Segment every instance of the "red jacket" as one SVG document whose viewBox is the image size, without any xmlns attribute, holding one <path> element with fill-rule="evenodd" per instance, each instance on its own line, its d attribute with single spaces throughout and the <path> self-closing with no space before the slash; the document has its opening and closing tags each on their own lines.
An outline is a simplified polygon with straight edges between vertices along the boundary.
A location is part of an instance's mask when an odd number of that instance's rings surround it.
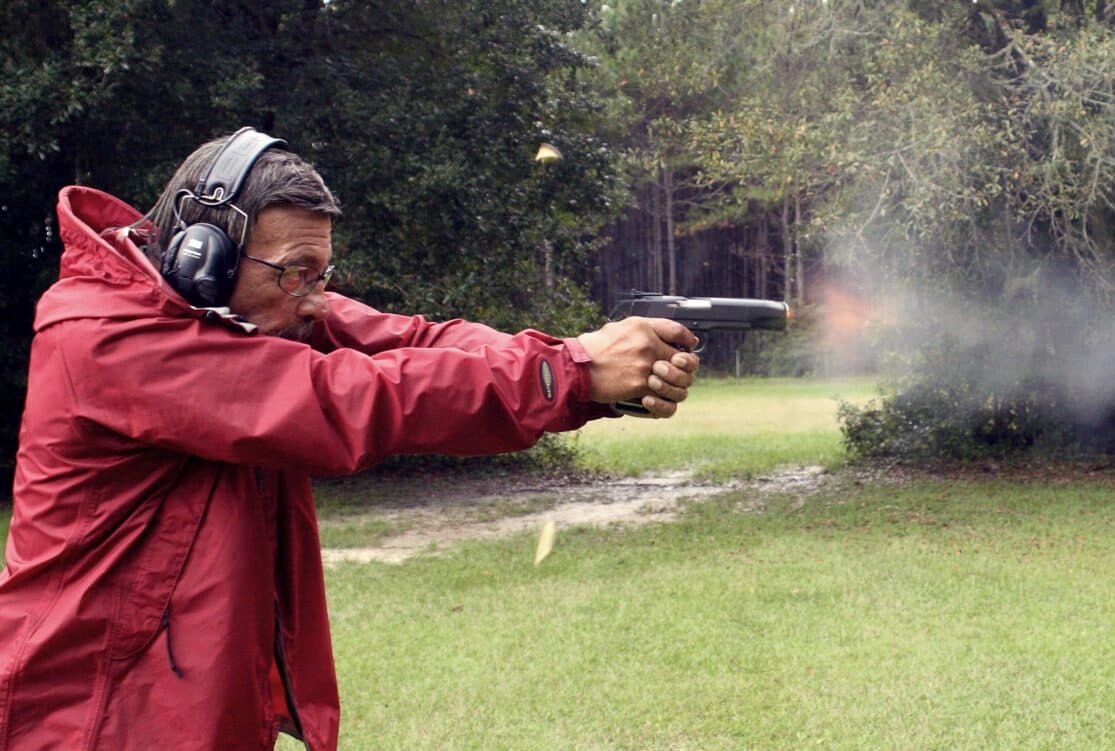
<svg viewBox="0 0 1115 751">
<path fill-rule="evenodd" d="M 529 331 L 510 337 L 479 325 L 383 314 L 338 295 L 330 295 L 331 314 L 310 345 L 246 333 L 233 319 L 190 307 L 168 287 L 120 228 L 140 218 L 134 209 L 99 191 L 71 186 L 60 194 L 61 278 L 39 301 L 14 490 L 14 511 L 0 585 L 0 751 L 99 749 L 271 749 L 279 729 L 299 727 L 312 751 L 336 748 L 339 712 L 310 474 L 351 473 L 397 453 L 481 454 L 526 448 L 544 432 L 574 429 L 604 411 L 588 402 L 587 354 L 577 344 Z"/>
</svg>

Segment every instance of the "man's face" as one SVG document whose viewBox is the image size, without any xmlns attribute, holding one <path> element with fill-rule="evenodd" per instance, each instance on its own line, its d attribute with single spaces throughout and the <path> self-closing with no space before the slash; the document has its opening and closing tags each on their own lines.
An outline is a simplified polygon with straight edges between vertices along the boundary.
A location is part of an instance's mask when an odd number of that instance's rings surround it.
<svg viewBox="0 0 1115 751">
<path fill-rule="evenodd" d="M 309 294 L 303 297 L 294 297 L 283 291 L 278 284 L 279 270 L 241 257 L 238 275 L 229 303 L 230 310 L 258 326 L 262 333 L 304 342 L 308 340 L 313 323 L 326 317 L 329 311 L 322 284 L 318 283 Z M 268 207 L 258 214 L 244 251 L 248 255 L 282 266 L 301 265 L 319 273 L 329 264 L 332 256 L 331 235 L 332 222 L 330 216 L 286 205 Z"/>
</svg>

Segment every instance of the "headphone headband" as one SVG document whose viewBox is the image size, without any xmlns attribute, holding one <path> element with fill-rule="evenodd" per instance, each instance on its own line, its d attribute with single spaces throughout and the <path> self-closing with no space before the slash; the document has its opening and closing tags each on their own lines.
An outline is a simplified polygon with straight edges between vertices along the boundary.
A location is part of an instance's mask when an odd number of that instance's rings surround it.
<svg viewBox="0 0 1115 751">
<path fill-rule="evenodd" d="M 247 176 L 256 161 L 265 150 L 273 146 L 287 146 L 285 141 L 245 127 L 233 134 L 216 154 L 209 168 L 193 190 L 181 189 L 173 197 L 173 209 L 179 231 L 172 237 L 163 254 L 162 273 L 174 289 L 195 306 L 206 307 L 226 305 L 232 292 L 239 266 L 240 253 L 246 237 L 249 216 L 232 201 L 238 195 Z M 187 225 L 182 218 L 178 204 L 186 198 L 211 208 L 228 206 L 241 218 L 241 229 L 238 243 L 233 241 L 225 230 L 213 224 L 201 222 Z"/>
<path fill-rule="evenodd" d="M 216 155 L 209 169 L 198 183 L 193 193 L 196 200 L 205 205 L 213 207 L 229 203 L 239 192 L 243 183 L 255 162 L 264 151 L 273 146 L 287 146 L 287 141 L 256 131 L 253 127 L 244 127 L 233 134 Z"/>
</svg>

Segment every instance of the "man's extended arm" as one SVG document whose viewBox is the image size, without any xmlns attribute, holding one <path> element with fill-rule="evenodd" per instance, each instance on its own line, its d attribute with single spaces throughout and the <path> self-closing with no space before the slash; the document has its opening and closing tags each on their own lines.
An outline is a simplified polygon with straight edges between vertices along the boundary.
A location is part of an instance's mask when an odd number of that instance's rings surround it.
<svg viewBox="0 0 1115 751">
<path fill-rule="evenodd" d="M 440 323 L 431 322 L 422 317 L 384 313 L 339 294 L 327 292 L 330 314 L 323 323 L 315 327 L 311 344 L 320 351 L 327 352 L 340 348 L 346 348 L 373 355 L 383 351 L 406 347 L 437 348 L 451 347 L 473 352 L 485 346 L 497 346 L 508 342 L 512 336 L 484 325 L 457 319 Z"/>
<path fill-rule="evenodd" d="M 245 336 L 203 323 L 172 320 L 104 323 L 82 320 L 58 325 L 40 334 L 39 352 L 62 365 L 56 398 L 65 402 L 75 424 L 86 430 L 108 430 L 149 445 L 224 462 L 281 468 L 300 468 L 317 473 L 342 473 L 364 468 L 389 455 L 413 453 L 484 454 L 528 448 L 543 432 L 575 429 L 602 410 L 591 402 L 587 368 L 570 360 L 565 344 L 528 333 L 513 336 L 505 345 L 469 352 L 451 348 L 412 348 L 384 351 L 373 357 L 345 348 L 324 355 L 304 345 L 273 337 Z"/>
<path fill-rule="evenodd" d="M 684 400 L 698 366 L 698 357 L 677 351 L 696 347 L 696 339 L 686 328 L 672 321 L 631 318 L 564 342 L 573 349 L 582 348 L 587 355 L 592 386 L 590 397 L 592 401 L 607 404 L 628 398 L 645 399 L 644 405 L 654 417 L 669 417 L 676 411 L 677 403 Z M 326 322 L 315 329 L 314 347 L 326 351 L 348 348 L 369 354 L 405 347 L 435 348 L 448 347 L 471 351 L 504 346 L 513 341 L 513 336 L 480 324 L 459 320 L 433 324 L 421 317 L 386 314 L 340 295 L 329 294 L 330 314 Z M 573 352 L 574 359 L 580 360 L 580 352 Z M 534 332 L 540 338 L 547 335 Z"/>
</svg>

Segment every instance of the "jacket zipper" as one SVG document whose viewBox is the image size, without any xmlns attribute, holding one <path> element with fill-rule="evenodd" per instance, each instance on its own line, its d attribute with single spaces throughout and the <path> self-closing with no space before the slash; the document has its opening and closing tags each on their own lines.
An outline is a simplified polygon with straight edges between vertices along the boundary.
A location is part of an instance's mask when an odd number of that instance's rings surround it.
<svg viewBox="0 0 1115 751">
<path fill-rule="evenodd" d="M 298 738 L 305 746 L 307 751 L 311 751 L 309 742 L 305 739 L 305 735 L 296 704 L 285 656 L 285 649 L 283 644 L 282 627 L 282 622 L 278 612 L 278 608 L 276 603 L 275 624 L 276 629 L 275 648 L 275 656 L 277 668 L 282 682 L 287 705 L 294 727 L 298 734 Z"/>
<path fill-rule="evenodd" d="M 170 605 L 169 601 L 163 614 L 161 623 L 162 627 L 165 631 L 166 644 L 168 660 L 171 669 L 179 679 L 184 678 L 184 673 L 178 665 L 174 657 L 171 640 L 170 613 Z"/>
</svg>

